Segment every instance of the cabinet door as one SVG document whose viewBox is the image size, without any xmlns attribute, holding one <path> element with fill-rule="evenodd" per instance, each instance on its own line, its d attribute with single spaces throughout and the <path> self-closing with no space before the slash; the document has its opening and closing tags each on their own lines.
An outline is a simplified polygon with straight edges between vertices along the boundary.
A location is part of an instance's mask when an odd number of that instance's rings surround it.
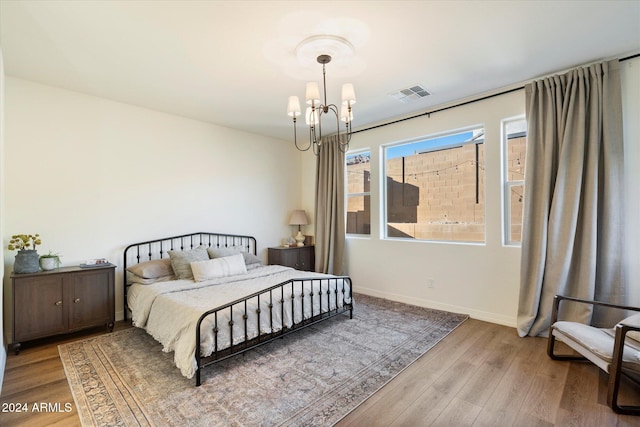
<svg viewBox="0 0 640 427">
<path fill-rule="evenodd" d="M 296 268 L 301 270 L 308 271 L 312 271 L 315 269 L 314 262 L 314 248 L 310 246 L 306 246 L 298 249 L 299 258 L 298 262 L 298 266 Z"/>
<path fill-rule="evenodd" d="M 298 253 L 296 249 L 283 249 L 278 251 L 279 255 L 279 259 L 278 263 L 281 265 L 298 269 Z"/>
<path fill-rule="evenodd" d="M 73 330 L 82 328 L 107 324 L 114 321 L 114 300 L 113 277 L 113 269 L 100 269 L 98 270 L 91 270 L 70 275 L 68 279 L 70 283 L 68 295 L 68 304 L 70 308 L 69 315 L 69 329 Z"/>
<path fill-rule="evenodd" d="M 23 278 L 14 278 L 13 290 L 14 294 L 14 342 L 23 341 L 60 333 L 66 330 L 65 307 L 63 296 L 63 275 L 49 275 L 47 276 Z"/>
</svg>

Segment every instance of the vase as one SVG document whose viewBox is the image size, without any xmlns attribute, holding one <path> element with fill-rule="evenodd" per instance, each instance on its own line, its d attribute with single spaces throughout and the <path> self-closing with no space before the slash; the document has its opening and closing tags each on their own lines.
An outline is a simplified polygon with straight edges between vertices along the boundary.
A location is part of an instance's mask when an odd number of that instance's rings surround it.
<svg viewBox="0 0 640 427">
<path fill-rule="evenodd" d="M 39 256 L 36 250 L 32 249 L 33 250 L 19 250 L 15 257 L 14 268 L 14 273 L 20 274 L 29 273 L 34 273 L 40 271 L 39 260 Z"/>
<path fill-rule="evenodd" d="M 41 269 L 44 271 L 54 270 L 58 267 L 59 259 L 55 257 L 41 257 L 39 261 Z"/>
</svg>

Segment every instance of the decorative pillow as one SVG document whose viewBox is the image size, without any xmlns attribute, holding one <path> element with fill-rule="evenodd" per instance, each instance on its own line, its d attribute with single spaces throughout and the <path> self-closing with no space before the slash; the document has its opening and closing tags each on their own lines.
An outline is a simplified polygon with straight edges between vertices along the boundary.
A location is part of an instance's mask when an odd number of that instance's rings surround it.
<svg viewBox="0 0 640 427">
<path fill-rule="evenodd" d="M 127 283 L 129 284 L 138 283 L 136 284 L 148 285 L 159 282 L 163 282 L 168 281 L 175 280 L 178 278 L 173 274 L 173 270 L 171 270 L 171 275 L 163 276 L 155 278 L 145 278 L 134 274 L 128 271 L 127 274 Z"/>
<path fill-rule="evenodd" d="M 626 318 L 619 322 L 629 326 L 640 327 L 640 313 L 638 313 Z M 626 334 L 626 336 L 635 340 L 636 341 L 640 342 L 640 331 L 631 331 Z"/>
<path fill-rule="evenodd" d="M 180 279 L 192 279 L 194 278 L 190 264 L 191 262 L 207 260 L 209 259 L 208 253 L 202 245 L 192 250 L 182 251 L 172 250 L 168 252 L 173 270 L 176 276 Z"/>
<path fill-rule="evenodd" d="M 244 261 L 246 265 L 258 264 L 262 262 L 261 259 L 251 253 L 243 251 L 234 247 L 229 248 L 208 248 L 207 251 L 211 259 L 220 258 L 229 256 L 237 254 L 242 254 Z"/>
<path fill-rule="evenodd" d="M 224 257 L 191 262 L 191 269 L 193 273 L 194 280 L 198 282 L 206 280 L 231 276 L 241 274 L 246 274 L 247 272 L 243 256 L 240 253 Z"/>
<path fill-rule="evenodd" d="M 127 271 L 141 278 L 150 279 L 155 279 L 166 276 L 175 275 L 169 257 L 164 259 L 152 260 L 139 263 L 127 268 Z"/>
</svg>

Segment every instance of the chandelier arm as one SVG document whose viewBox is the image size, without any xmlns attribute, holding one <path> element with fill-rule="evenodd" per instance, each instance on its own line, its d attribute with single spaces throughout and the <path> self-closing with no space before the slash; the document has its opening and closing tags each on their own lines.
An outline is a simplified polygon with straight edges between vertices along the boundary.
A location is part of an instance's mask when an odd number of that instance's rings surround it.
<svg viewBox="0 0 640 427">
<path fill-rule="evenodd" d="M 316 140 L 315 142 L 315 130 L 314 126 L 310 126 L 309 129 L 309 145 L 310 147 L 313 146 L 315 151 Z"/>
<path fill-rule="evenodd" d="M 336 114 L 337 131 L 338 145 L 339 150 L 343 153 L 347 153 L 348 147 L 349 142 L 343 142 L 341 137 L 340 130 L 340 119 L 339 115 L 336 111 L 337 107 L 334 106 L 334 111 Z"/>
<path fill-rule="evenodd" d="M 315 139 L 315 141 L 319 147 L 322 143 L 322 115 L 324 112 L 325 107 L 322 104 L 318 109 L 318 114 L 317 131 L 317 135 L 318 136 L 314 135 Z"/>
<path fill-rule="evenodd" d="M 333 112 L 336 118 L 336 126 L 338 137 L 338 141 L 340 144 L 340 116 L 338 107 L 334 104 L 331 104 L 326 107 L 329 109 Z"/>
<path fill-rule="evenodd" d="M 338 147 L 341 152 L 344 153 L 348 152 L 350 135 L 349 128 L 350 123 L 348 122 L 346 123 L 347 127 L 347 133 L 345 137 L 346 141 L 347 142 L 343 142 L 343 138 L 341 138 L 340 127 L 340 116 L 338 107 L 331 103 L 328 107 L 334 114 L 336 118 L 336 127 L 337 131 Z"/>
<path fill-rule="evenodd" d="M 294 130 L 294 143 L 296 147 L 299 151 L 307 151 L 311 148 L 311 144 L 305 148 L 302 148 L 298 145 L 297 140 L 297 136 L 296 123 L 297 121 L 295 117 L 293 118 Z"/>
<path fill-rule="evenodd" d="M 300 110 L 299 106 L 297 102 L 288 107 L 290 115 L 293 111 L 294 131 L 294 141 L 296 148 L 300 151 L 306 151 L 313 147 L 313 151 L 315 155 L 319 155 L 323 145 L 322 136 L 322 114 L 328 114 L 330 109 L 336 117 L 336 126 L 339 150 L 345 154 L 348 149 L 352 134 L 351 115 L 351 102 L 347 100 L 348 113 L 345 122 L 345 131 L 346 133 L 343 139 L 340 130 L 341 113 L 336 104 L 327 104 L 326 77 L 326 64 L 331 61 L 331 56 L 324 54 L 317 57 L 318 63 L 322 64 L 323 80 L 323 93 L 324 103 L 320 105 L 316 106 L 314 101 L 315 97 L 311 100 L 311 116 L 306 118 L 310 122 L 309 129 L 309 145 L 305 148 L 301 148 L 298 144 L 295 112 Z M 352 93 L 350 97 L 355 97 Z"/>
<path fill-rule="evenodd" d="M 338 141 L 340 144 L 340 116 L 338 108 L 333 104 L 331 104 L 330 107 L 332 111 L 333 111 L 336 118 L 336 126 L 338 137 Z"/>
</svg>

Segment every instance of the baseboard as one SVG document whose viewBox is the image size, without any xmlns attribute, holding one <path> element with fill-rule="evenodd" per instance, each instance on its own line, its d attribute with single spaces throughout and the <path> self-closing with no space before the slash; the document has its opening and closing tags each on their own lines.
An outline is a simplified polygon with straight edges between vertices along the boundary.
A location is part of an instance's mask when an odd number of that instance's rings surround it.
<svg viewBox="0 0 640 427">
<path fill-rule="evenodd" d="M 366 288 L 358 287 L 353 291 L 367 295 L 404 303 L 418 306 L 469 315 L 471 318 L 515 328 L 517 324 L 515 318 L 478 310 L 471 309 L 466 307 L 458 306 L 412 297 Z"/>
</svg>

